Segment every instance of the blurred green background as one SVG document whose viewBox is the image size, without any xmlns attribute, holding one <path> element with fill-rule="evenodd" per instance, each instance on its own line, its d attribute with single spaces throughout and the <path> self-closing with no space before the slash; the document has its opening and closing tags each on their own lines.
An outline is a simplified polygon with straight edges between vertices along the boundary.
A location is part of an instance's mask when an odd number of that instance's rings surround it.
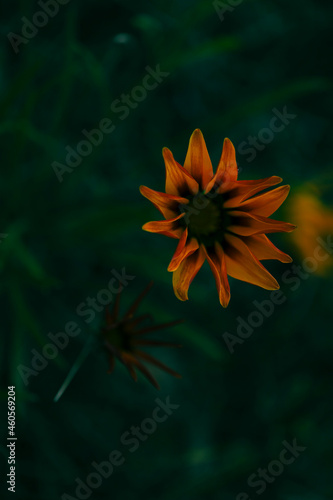
<svg viewBox="0 0 333 500">
<path fill-rule="evenodd" d="M 253 301 L 268 300 L 271 292 L 231 279 L 231 303 L 225 311 L 219 304 L 213 276 L 206 263 L 191 286 L 187 303 L 176 300 L 167 268 L 177 242 L 141 231 L 143 223 L 160 218 L 157 210 L 139 194 L 140 183 L 162 192 L 165 183 L 161 147 L 168 146 L 181 164 L 184 160 L 189 138 L 195 128 L 202 129 L 214 166 L 218 163 L 224 137 L 229 137 L 235 144 L 241 180 L 280 175 L 292 187 L 290 200 L 277 216 L 293 223 L 287 206 L 307 182 L 327 206 L 332 202 L 332 67 L 331 60 L 333 7 L 328 1 L 246 0 L 237 3 L 183 0 L 128 2 L 105 0 L 69 1 L 35 33 L 31 27 L 25 42 L 8 34 L 22 35 L 23 16 L 30 21 L 41 8 L 37 2 L 20 0 L 2 5 L 1 26 L 2 39 L 0 84 L 1 136 L 1 315 L 2 405 L 6 413 L 7 385 L 16 385 L 17 423 L 17 447 L 16 494 L 25 500 L 58 500 L 65 492 L 75 498 L 76 477 L 84 480 L 93 470 L 91 463 L 105 461 L 113 449 L 121 450 L 126 461 L 90 495 L 95 499 L 186 499 L 242 500 L 259 496 L 247 483 L 249 476 L 278 458 L 285 440 L 304 446 L 306 450 L 267 486 L 262 498 L 285 500 L 326 500 L 333 498 L 332 411 L 332 275 L 309 272 L 296 289 L 281 276 L 293 265 L 269 261 L 266 266 L 279 281 L 286 299 L 231 355 L 222 334 L 236 335 L 239 315 L 246 321 L 255 308 Z M 152 279 L 155 286 L 140 305 L 139 313 L 150 313 L 156 323 L 184 319 L 183 324 L 153 336 L 182 343 L 183 349 L 150 349 L 153 354 L 183 375 L 181 381 L 153 368 L 162 390 L 157 391 L 140 375 L 136 385 L 120 364 L 110 376 L 106 356 L 99 348 L 91 352 L 57 404 L 53 399 L 87 340 L 99 329 L 104 317 L 100 312 L 90 325 L 76 311 L 78 305 L 107 286 L 113 268 L 120 272 L 123 267 L 133 278 L 120 297 L 123 312 Z M 82 330 L 49 365 L 25 385 L 17 369 L 20 364 L 31 368 L 32 348 L 41 353 L 50 333 L 61 332 L 68 321 L 76 321 Z M 152 415 L 156 398 L 168 398 L 180 407 L 132 454 L 120 441 L 122 434 Z M 113 121 L 114 130 L 59 182 L 53 162 L 65 163 L 67 145 L 74 149 L 85 138 L 81 130 L 94 130 L 105 117 Z M 109 107 L 144 81 L 148 67 L 157 68 L 168 75 L 138 103 L 122 113 Z M 252 161 L 244 150 L 250 136 L 267 138 L 261 131 L 269 126 L 275 110 L 284 111 L 296 116 L 266 143 L 260 142 Z M 293 256 L 295 264 L 302 266 L 304 256 L 289 235 L 275 236 L 271 240 Z M 3 478 L 7 473 L 6 418 L 2 421 Z"/>
</svg>

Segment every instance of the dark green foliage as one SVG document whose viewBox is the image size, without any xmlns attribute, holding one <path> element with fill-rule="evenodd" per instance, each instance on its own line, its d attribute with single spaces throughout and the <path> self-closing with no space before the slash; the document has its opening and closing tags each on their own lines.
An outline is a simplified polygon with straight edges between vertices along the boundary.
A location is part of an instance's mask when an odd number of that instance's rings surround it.
<svg viewBox="0 0 333 500">
<path fill-rule="evenodd" d="M 225 11 L 222 22 L 212 2 L 81 0 L 59 6 L 59 12 L 15 53 L 6 35 L 11 31 L 21 36 L 24 15 L 29 21 L 40 8 L 36 1 L 6 1 L 1 18 L 0 135 L 1 142 L 0 211 L 0 252 L 1 321 L 2 401 L 5 409 L 8 385 L 16 385 L 17 423 L 17 497 L 26 500 L 58 500 L 64 492 L 75 497 L 75 478 L 85 479 L 94 469 L 91 462 L 104 462 L 115 449 L 126 458 L 90 497 L 94 499 L 246 500 L 237 494 L 247 492 L 251 500 L 258 496 L 247 483 L 248 477 L 278 458 L 284 442 L 296 440 L 307 449 L 268 486 L 263 497 L 272 500 L 327 500 L 333 497 L 332 461 L 332 357 L 333 353 L 331 277 L 320 278 L 309 272 L 306 278 L 296 278 L 290 264 L 269 261 L 267 267 L 280 283 L 283 294 L 272 315 L 234 344 L 240 316 L 245 322 L 262 301 L 271 300 L 271 292 L 231 279 L 231 303 L 225 311 L 219 304 L 214 279 L 206 263 L 191 285 L 188 302 L 181 303 L 174 297 L 168 265 L 178 242 L 141 231 L 142 224 L 162 217 L 139 192 L 140 183 L 163 192 L 165 175 L 161 149 L 169 146 L 178 162 L 183 163 L 192 131 L 201 128 L 216 169 L 225 136 L 236 145 L 241 180 L 280 175 L 293 191 L 311 179 L 326 183 L 325 200 L 330 203 L 332 158 L 332 4 L 313 0 L 247 0 Z M 92 351 L 57 404 L 53 399 L 86 342 L 100 327 L 104 314 L 87 315 L 85 302 L 107 287 L 113 271 L 125 269 L 133 278 L 120 297 L 123 313 L 152 279 L 155 285 L 140 306 L 138 314 L 150 314 L 147 325 L 183 318 L 185 323 L 151 336 L 183 344 L 182 350 L 148 348 L 156 356 L 183 376 L 180 381 L 152 367 L 162 389 L 159 393 L 140 375 L 136 384 L 120 363 L 109 376 L 107 358 L 100 348 Z M 32 349 L 40 353 L 45 345 L 72 320 L 81 330 L 38 375 L 31 375 L 25 386 L 17 366 L 31 367 Z M 157 397 L 167 399 L 180 406 L 132 454 L 120 436 L 153 415 Z M 289 117 L 279 118 L 280 131 L 259 147 L 248 144 L 286 108 Z M 271 239 L 302 265 L 288 234 Z M 91 153 L 81 158 L 72 153 L 93 129 Z M 145 81 L 153 88 L 145 92 L 134 89 Z M 225 332 L 230 333 L 233 355 L 227 348 Z M 287 211 L 281 209 L 276 217 L 289 221 Z M 3 459 L 7 458 L 6 439 L 2 438 Z M 130 104 L 121 103 L 124 94 L 130 94 Z"/>
</svg>

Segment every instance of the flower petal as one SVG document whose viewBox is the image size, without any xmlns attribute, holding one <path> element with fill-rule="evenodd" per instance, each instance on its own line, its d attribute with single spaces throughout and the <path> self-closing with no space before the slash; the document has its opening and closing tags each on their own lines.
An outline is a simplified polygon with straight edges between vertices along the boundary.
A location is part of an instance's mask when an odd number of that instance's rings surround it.
<svg viewBox="0 0 333 500">
<path fill-rule="evenodd" d="M 182 378 L 182 376 L 178 373 L 170 368 L 166 365 L 155 358 L 149 354 L 145 352 L 140 350 L 136 350 L 136 355 L 140 357 L 146 361 L 156 366 L 162 370 L 177 378 Z"/>
<path fill-rule="evenodd" d="M 140 360 L 136 358 L 133 354 L 129 353 L 122 353 L 123 358 L 123 362 L 127 368 L 128 367 L 132 365 L 133 365 L 149 380 L 156 389 L 160 389 L 160 387 L 157 381 L 156 380 L 149 371 Z"/>
<path fill-rule="evenodd" d="M 250 250 L 256 257 L 259 260 L 278 260 L 284 263 L 288 263 L 292 262 L 292 258 L 288 255 L 280 250 L 263 234 L 258 234 L 260 235 L 256 235 L 242 238 L 245 243 Z"/>
<path fill-rule="evenodd" d="M 134 381 L 137 382 L 137 372 L 136 374 L 135 370 L 132 365 L 128 364 L 125 364 L 126 367 Z"/>
<path fill-rule="evenodd" d="M 227 230 L 241 236 L 249 236 L 259 234 L 281 232 L 292 232 L 297 226 L 281 221 L 279 221 L 239 211 L 230 211 L 229 214 L 232 218 L 232 223 Z"/>
<path fill-rule="evenodd" d="M 230 286 L 228 281 L 227 274 L 225 255 L 223 249 L 219 243 L 215 243 L 215 249 L 207 251 L 204 247 L 205 255 L 212 271 L 215 279 L 221 305 L 224 307 L 228 306 L 230 299 Z"/>
<path fill-rule="evenodd" d="M 128 320 L 132 319 L 137 309 L 141 303 L 143 299 L 153 286 L 153 281 L 150 281 L 143 291 L 140 294 L 134 301 L 131 305 L 127 311 L 124 316 L 124 319 Z"/>
<path fill-rule="evenodd" d="M 175 252 L 173 256 L 173 258 L 178 257 L 178 256 L 183 250 L 186 244 L 187 239 L 188 235 L 188 228 L 186 227 L 183 232 L 180 239 L 177 247 Z"/>
<path fill-rule="evenodd" d="M 218 189 L 219 192 L 223 192 L 232 188 L 237 181 L 238 173 L 236 158 L 236 154 L 234 146 L 230 139 L 225 138 L 222 151 L 221 157 L 215 174 L 213 178 L 206 188 L 205 192 L 208 193 L 212 189 Z"/>
<path fill-rule="evenodd" d="M 182 320 L 177 320 L 170 322 L 163 323 L 145 327 L 140 330 L 134 331 L 131 332 L 132 338 L 150 333 L 154 331 L 161 330 L 167 328 L 169 328 L 184 322 L 183 318 Z"/>
<path fill-rule="evenodd" d="M 163 156 L 165 164 L 166 170 L 166 183 L 165 187 L 166 193 L 173 195 L 185 195 L 188 193 L 196 194 L 199 188 L 198 184 L 194 178 L 190 175 L 186 169 L 182 167 L 179 163 L 175 161 L 171 151 L 167 148 L 163 148 Z"/>
<path fill-rule="evenodd" d="M 170 342 L 161 341 L 157 340 L 153 340 L 137 338 L 138 339 L 133 340 L 133 344 L 137 345 L 146 346 L 167 347 L 176 348 L 180 348 L 183 347 L 179 344 L 174 343 Z"/>
<path fill-rule="evenodd" d="M 168 272 L 172 272 L 176 270 L 184 259 L 189 256 L 193 253 L 199 248 L 199 244 L 195 237 L 186 242 L 187 236 L 188 236 L 188 232 L 187 228 L 186 228 L 179 242 L 178 246 L 174 255 L 168 267 Z"/>
<path fill-rule="evenodd" d="M 227 273 L 232 277 L 261 287 L 268 290 L 274 290 L 279 289 L 279 285 L 275 279 L 265 268 L 254 255 L 240 238 L 227 234 L 226 233 L 225 238 L 227 244 L 225 249 Z"/>
<path fill-rule="evenodd" d="M 188 300 L 188 289 L 191 283 L 203 264 L 205 259 L 205 256 L 202 248 L 201 247 L 191 255 L 182 261 L 178 268 L 173 274 L 173 286 L 175 294 L 178 299 L 183 301 Z"/>
<path fill-rule="evenodd" d="M 190 202 L 185 198 L 173 195 L 155 191 L 145 186 L 140 186 L 140 191 L 143 196 L 153 203 L 153 204 L 162 214 L 166 219 L 170 219 L 176 216 L 178 212 L 179 205 L 186 204 Z"/>
<path fill-rule="evenodd" d="M 184 228 L 180 226 L 178 221 L 183 217 L 184 217 L 185 213 L 183 213 L 178 216 L 172 219 L 165 220 L 159 221 L 154 221 L 146 223 L 142 228 L 144 230 L 150 232 L 162 234 L 176 239 L 180 238 L 184 230 Z"/>
<path fill-rule="evenodd" d="M 206 145 L 202 132 L 197 128 L 193 133 L 190 139 L 187 154 L 185 160 L 184 167 L 200 185 L 203 190 L 209 182 L 213 176 L 213 170 L 212 165 Z"/>
<path fill-rule="evenodd" d="M 274 213 L 278 209 L 288 196 L 290 189 L 290 185 L 285 185 L 265 193 L 259 196 L 255 197 L 243 202 L 237 206 L 237 210 L 249 212 L 258 215 L 268 217 Z"/>
<path fill-rule="evenodd" d="M 236 181 L 236 182 L 223 185 L 223 183 L 219 189 L 220 194 L 226 193 L 227 200 L 225 203 L 225 208 L 231 207 L 235 207 L 241 202 L 246 200 L 263 190 L 273 186 L 282 182 L 282 178 L 276 176 L 272 176 L 267 178 L 256 180 L 252 180 Z"/>
<path fill-rule="evenodd" d="M 238 171 L 236 160 L 236 156 L 235 149 L 229 138 L 225 138 L 223 146 L 222 153 L 216 172 L 214 176 L 211 180 L 206 187 L 205 192 L 206 193 L 210 192 L 213 188 L 216 189 L 220 192 L 220 188 L 223 192 L 234 187 L 234 183 L 238 182 L 237 181 Z"/>
</svg>

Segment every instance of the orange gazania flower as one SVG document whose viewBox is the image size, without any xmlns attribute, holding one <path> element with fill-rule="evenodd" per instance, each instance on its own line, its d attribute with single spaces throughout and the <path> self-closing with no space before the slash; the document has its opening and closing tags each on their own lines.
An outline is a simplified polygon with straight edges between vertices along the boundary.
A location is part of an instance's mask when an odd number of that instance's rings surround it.
<svg viewBox="0 0 333 500">
<path fill-rule="evenodd" d="M 303 258 L 315 257 L 317 261 L 317 268 L 313 271 L 320 275 L 325 276 L 332 267 L 333 263 L 332 255 L 328 252 L 324 252 L 324 256 L 318 257 L 317 249 L 320 241 L 324 241 L 333 234 L 333 208 L 325 205 L 320 198 L 320 191 L 316 185 L 310 183 L 305 186 L 291 198 L 288 204 L 289 212 L 297 224 L 298 229 L 293 236 L 293 241 Z"/>
<path fill-rule="evenodd" d="M 119 319 L 119 302 L 120 294 L 118 294 L 112 313 L 106 308 L 106 318 L 105 325 L 101 330 L 101 337 L 104 349 L 107 352 L 109 360 L 109 368 L 108 373 L 112 372 L 114 368 L 116 358 L 125 366 L 134 380 L 137 381 L 137 377 L 136 368 L 158 389 L 160 388 L 158 383 L 143 362 L 147 362 L 178 378 L 182 378 L 179 374 L 162 363 L 148 353 L 142 350 L 143 347 L 155 346 L 164 347 L 181 347 L 180 345 L 173 343 L 143 338 L 144 335 L 157 330 L 164 329 L 178 324 L 184 320 L 179 320 L 167 323 L 143 327 L 137 327 L 151 316 L 148 314 L 134 317 L 135 312 L 143 298 L 151 288 L 152 281 L 135 301 L 123 317 Z"/>
<path fill-rule="evenodd" d="M 278 209 L 289 193 L 290 186 L 282 186 L 255 197 L 260 192 L 280 183 L 282 178 L 274 176 L 259 180 L 239 181 L 234 146 L 228 138 L 224 140 L 222 155 L 214 175 L 212 165 L 201 130 L 196 129 L 191 136 L 184 166 L 177 163 L 169 149 L 163 149 L 166 172 L 165 193 L 155 191 L 145 186 L 140 187 L 141 194 L 151 201 L 167 220 L 150 222 L 142 226 L 144 230 L 165 235 L 180 240 L 168 269 L 173 275 L 173 284 L 175 295 L 181 300 L 188 300 L 188 287 L 206 259 L 210 266 L 215 278 L 221 305 L 226 308 L 230 299 L 230 289 L 227 275 L 272 291 L 279 288 L 278 283 L 259 261 L 273 258 L 282 262 L 292 262 L 291 257 L 276 248 L 264 233 L 289 232 L 296 227 L 291 224 L 267 218 Z"/>
</svg>

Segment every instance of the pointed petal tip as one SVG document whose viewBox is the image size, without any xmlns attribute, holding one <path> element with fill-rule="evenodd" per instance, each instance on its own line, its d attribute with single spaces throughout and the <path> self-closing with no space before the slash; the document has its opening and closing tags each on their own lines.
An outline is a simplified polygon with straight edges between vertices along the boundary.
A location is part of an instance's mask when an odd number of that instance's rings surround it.
<svg viewBox="0 0 333 500">
<path fill-rule="evenodd" d="M 171 168 L 169 167 L 168 166 L 167 162 L 174 162 L 174 159 L 173 154 L 169 148 L 165 147 L 163 147 L 162 150 L 162 155 L 165 162 L 166 168 Z"/>
<path fill-rule="evenodd" d="M 188 297 L 188 289 L 184 288 L 182 289 L 178 289 L 174 287 L 174 292 L 177 299 L 184 302 L 185 301 L 189 300 Z M 176 274 L 173 274 L 173 280 L 175 275 Z M 172 272 L 174 273 L 178 272 L 176 271 Z"/>
<path fill-rule="evenodd" d="M 160 386 L 156 380 L 154 380 L 154 383 L 151 379 L 150 382 L 153 386 L 153 387 L 159 391 L 160 390 Z"/>
<path fill-rule="evenodd" d="M 147 198 L 147 193 L 149 192 L 149 188 L 147 186 L 141 185 L 139 187 L 140 194 L 145 197 Z"/>
<path fill-rule="evenodd" d="M 173 155 L 170 149 L 166 147 L 163 147 L 162 149 L 162 153 L 163 157 L 171 157 L 169 156 L 173 157 Z"/>
<path fill-rule="evenodd" d="M 273 176 L 275 175 L 271 176 L 268 178 L 266 178 L 274 181 L 274 184 L 278 184 L 282 182 L 283 182 L 283 178 L 282 178 L 279 176 Z"/>
<path fill-rule="evenodd" d="M 192 141 L 204 141 L 204 137 L 202 132 L 201 129 L 197 128 L 193 131 L 193 132 L 190 137 L 190 143 L 191 145 Z"/>
<path fill-rule="evenodd" d="M 281 186 L 281 190 L 282 190 L 286 191 L 287 195 L 289 194 L 291 187 L 290 185 L 283 185 L 285 186 Z"/>
<path fill-rule="evenodd" d="M 227 300 L 220 301 L 221 306 L 225 309 L 228 307 L 230 300 L 230 294 L 229 297 Z"/>
<path fill-rule="evenodd" d="M 271 284 L 265 289 L 270 290 L 278 290 L 280 289 L 280 285 L 274 277 L 275 276 L 270 275 L 271 279 Z"/>
<path fill-rule="evenodd" d="M 275 279 L 273 276 L 271 276 L 273 279 L 269 281 L 271 282 L 264 285 L 259 285 L 261 288 L 272 291 L 278 290 L 280 289 L 280 285 L 279 284 Z"/>
<path fill-rule="evenodd" d="M 270 179 L 274 181 L 274 184 L 281 184 L 279 183 L 283 182 L 283 178 L 282 178 L 279 176 L 272 176 L 268 179 Z"/>
<path fill-rule="evenodd" d="M 224 140 L 224 145 L 231 147 L 234 149 L 235 149 L 234 145 L 230 138 L 226 137 Z"/>
<path fill-rule="evenodd" d="M 183 294 L 175 293 L 176 297 L 181 301 L 187 301 L 188 299 L 188 295 L 186 294 L 187 295 Z"/>
</svg>

